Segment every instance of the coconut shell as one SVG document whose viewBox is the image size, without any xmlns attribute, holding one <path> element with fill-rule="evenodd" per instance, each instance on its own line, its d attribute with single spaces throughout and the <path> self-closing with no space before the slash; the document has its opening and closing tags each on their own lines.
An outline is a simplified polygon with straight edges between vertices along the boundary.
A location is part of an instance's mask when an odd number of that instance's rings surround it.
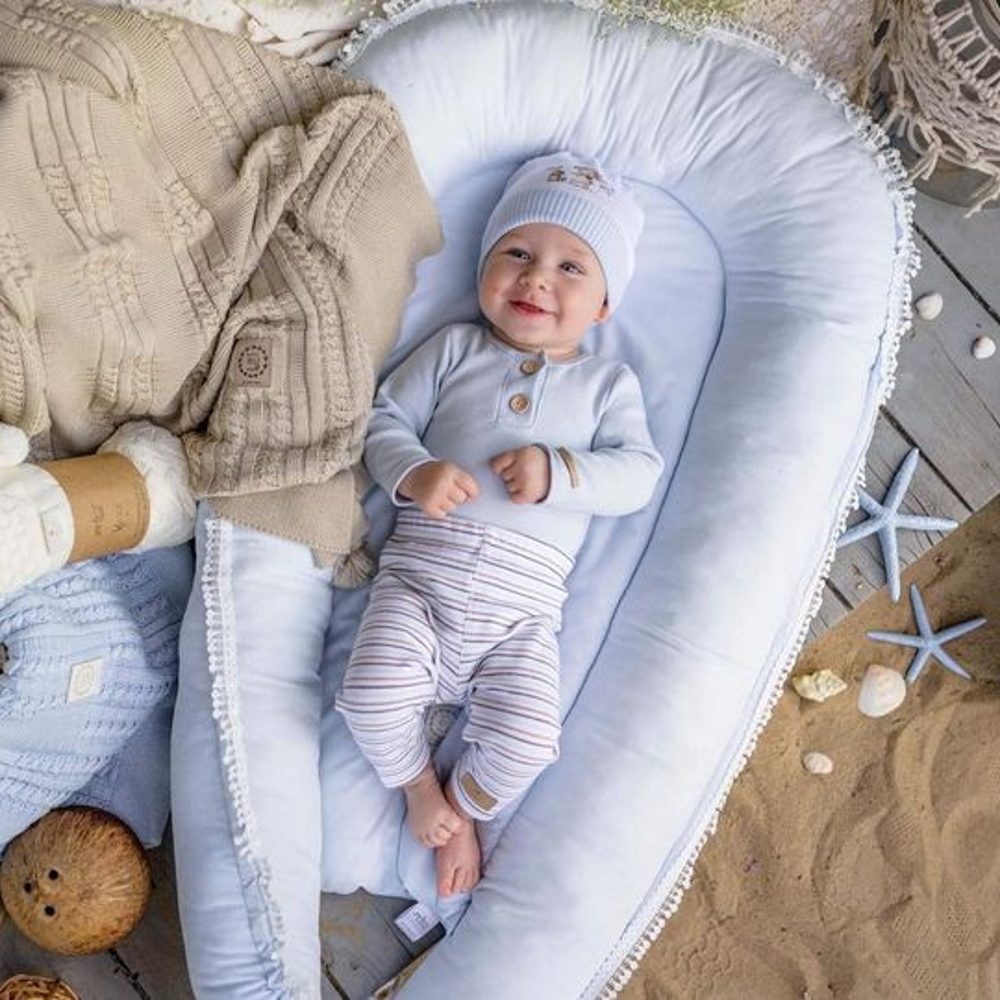
<svg viewBox="0 0 1000 1000">
<path fill-rule="evenodd" d="M 79 996 L 62 980 L 32 975 L 17 975 L 0 984 L 0 1000 L 80 1000 Z"/>
<path fill-rule="evenodd" d="M 11 842 L 0 863 L 0 896 L 13 922 L 26 937 L 45 949 L 64 955 L 89 954 L 110 948 L 129 934 L 146 910 L 151 890 L 150 870 L 144 850 L 132 831 L 118 819 L 101 810 L 85 807 L 71 807 L 52 811 Z"/>
</svg>

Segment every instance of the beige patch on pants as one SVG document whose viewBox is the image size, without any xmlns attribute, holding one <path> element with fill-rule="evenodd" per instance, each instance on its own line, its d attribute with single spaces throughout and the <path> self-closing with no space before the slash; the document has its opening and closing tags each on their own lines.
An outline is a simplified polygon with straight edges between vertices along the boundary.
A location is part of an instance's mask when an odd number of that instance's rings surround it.
<svg viewBox="0 0 1000 1000">
<path fill-rule="evenodd" d="M 490 812 L 497 804 L 497 800 L 486 792 L 478 783 L 471 774 L 465 773 L 462 777 L 460 782 L 463 790 L 472 802 L 480 809 L 484 812 Z"/>
</svg>

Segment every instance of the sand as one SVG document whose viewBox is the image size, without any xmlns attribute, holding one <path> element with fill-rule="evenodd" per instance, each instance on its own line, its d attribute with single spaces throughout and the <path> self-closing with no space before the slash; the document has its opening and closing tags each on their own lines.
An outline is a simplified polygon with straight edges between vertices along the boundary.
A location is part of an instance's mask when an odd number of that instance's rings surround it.
<svg viewBox="0 0 1000 1000">
<path fill-rule="evenodd" d="M 895 606 L 883 590 L 802 653 L 795 674 L 831 667 L 850 683 L 850 689 L 822 704 L 803 702 L 789 685 L 724 808 L 717 832 L 702 852 L 691 889 L 623 993 L 630 1000 L 823 1000 L 827 998 L 969 1000 L 1000 1000 L 1000 497 L 929 552 L 904 575 L 904 598 Z M 927 666 L 900 708 L 877 721 L 861 716 L 855 705 L 862 675 L 873 661 L 904 671 L 911 654 L 906 650 L 868 640 L 867 629 L 916 632 L 906 594 L 910 582 L 918 583 L 936 629 L 982 614 L 989 623 L 947 647 L 975 678 L 964 682 L 933 663 Z M 824 751 L 836 763 L 832 775 L 814 777 L 801 767 L 802 754 L 812 750 Z"/>
</svg>

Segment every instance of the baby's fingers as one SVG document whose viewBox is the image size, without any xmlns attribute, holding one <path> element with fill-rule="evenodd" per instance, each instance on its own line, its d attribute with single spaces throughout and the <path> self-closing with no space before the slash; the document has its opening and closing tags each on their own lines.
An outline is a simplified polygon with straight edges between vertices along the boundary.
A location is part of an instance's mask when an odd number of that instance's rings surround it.
<svg viewBox="0 0 1000 1000">
<path fill-rule="evenodd" d="M 440 499 L 428 503 L 422 509 L 427 516 L 436 519 L 443 519 L 450 511 L 454 509 L 455 504 L 449 499 Z"/>
<path fill-rule="evenodd" d="M 516 451 L 508 450 L 493 457 L 490 461 L 490 467 L 495 474 L 500 475 L 516 462 Z"/>
</svg>

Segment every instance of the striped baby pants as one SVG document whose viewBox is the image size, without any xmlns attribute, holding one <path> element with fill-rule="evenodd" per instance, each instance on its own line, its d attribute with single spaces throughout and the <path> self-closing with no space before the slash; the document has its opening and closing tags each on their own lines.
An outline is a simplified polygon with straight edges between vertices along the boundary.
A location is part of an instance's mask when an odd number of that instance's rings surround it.
<svg viewBox="0 0 1000 1000">
<path fill-rule="evenodd" d="M 455 797 L 470 816 L 486 821 L 527 788 L 537 775 L 557 758 L 560 729 L 559 663 L 556 637 L 566 594 L 564 582 L 574 560 L 554 547 L 522 534 L 456 517 L 436 521 L 411 508 L 400 513 L 394 534 L 383 547 L 378 573 L 336 704 L 361 749 L 387 787 L 399 787 L 415 779 L 431 759 L 423 715 L 434 703 L 468 704 L 468 720 L 462 736 L 468 746 L 449 778 Z"/>
</svg>

